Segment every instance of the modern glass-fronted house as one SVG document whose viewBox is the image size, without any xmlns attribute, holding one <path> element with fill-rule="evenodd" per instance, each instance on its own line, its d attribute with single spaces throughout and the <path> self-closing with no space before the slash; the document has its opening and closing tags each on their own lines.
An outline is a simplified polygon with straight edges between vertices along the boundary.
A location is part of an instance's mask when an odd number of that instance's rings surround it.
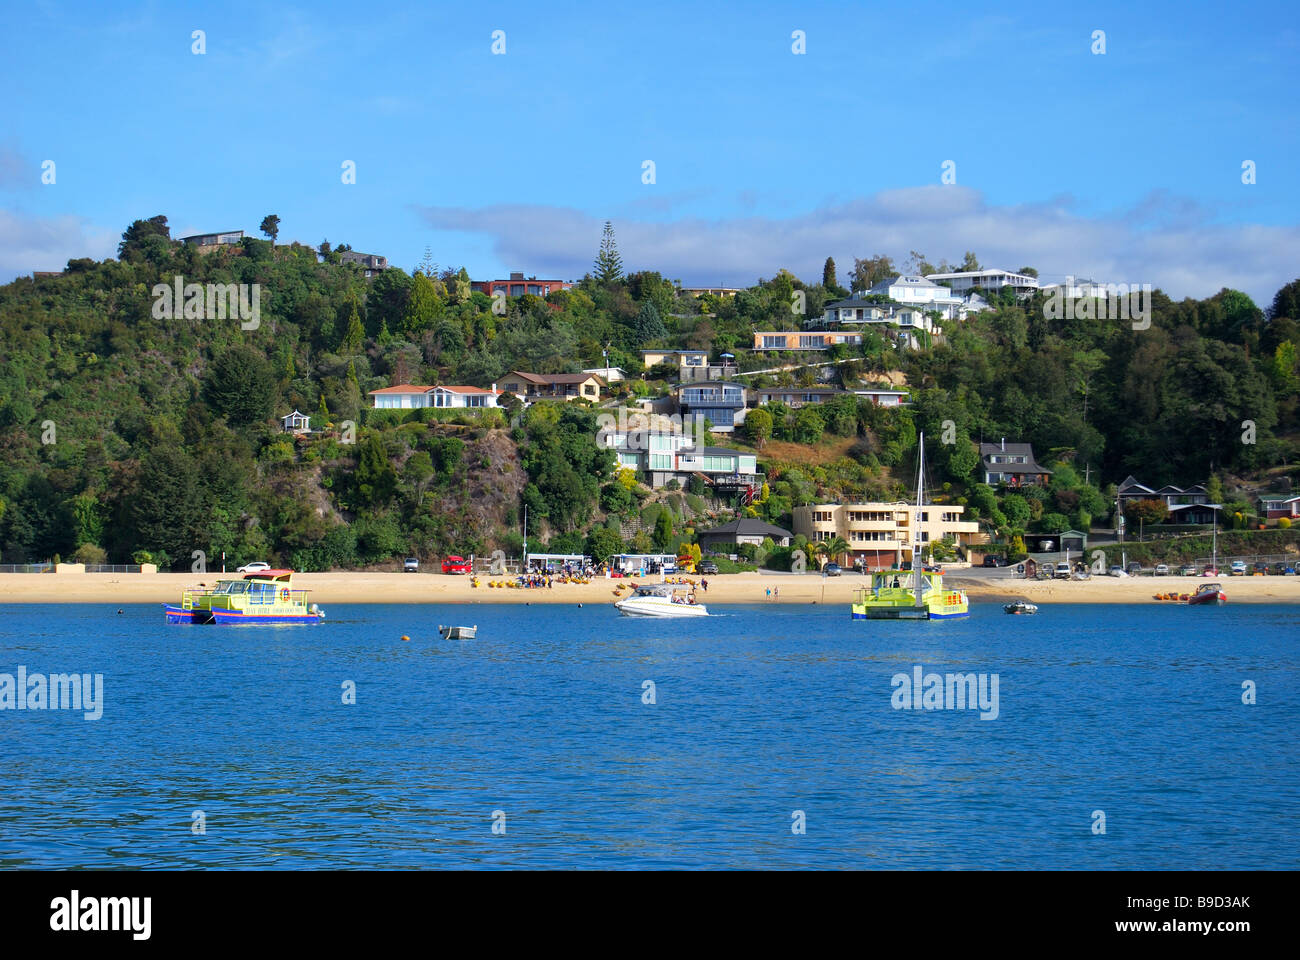
<svg viewBox="0 0 1300 960">
<path fill-rule="evenodd" d="M 743 422 L 746 409 L 746 389 L 743 385 L 728 381 L 712 382 L 680 385 L 676 388 L 678 408 L 683 416 L 702 416 L 710 422 L 715 432 L 733 432 L 736 425 Z"/>
</svg>

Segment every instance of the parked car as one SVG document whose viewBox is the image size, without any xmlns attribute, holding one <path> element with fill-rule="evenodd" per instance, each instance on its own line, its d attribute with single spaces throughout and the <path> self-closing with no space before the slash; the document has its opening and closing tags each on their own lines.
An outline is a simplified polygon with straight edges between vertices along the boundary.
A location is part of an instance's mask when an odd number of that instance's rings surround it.
<svg viewBox="0 0 1300 960">
<path fill-rule="evenodd" d="M 467 574 L 471 573 L 471 563 L 464 558 L 459 556 L 448 556 L 442 563 L 441 567 L 443 574 Z"/>
<path fill-rule="evenodd" d="M 1220 569 L 1207 565 L 1202 571 L 1200 575 L 1203 577 L 1217 577 L 1221 575 Z"/>
<path fill-rule="evenodd" d="M 1269 572 L 1269 564 L 1265 562 L 1255 562 L 1253 569 L 1253 575 L 1267 575 Z"/>
<path fill-rule="evenodd" d="M 1127 567 L 1127 573 L 1131 576 L 1138 576 L 1141 572 L 1142 568 L 1140 563 L 1136 561 L 1131 561 Z"/>
<path fill-rule="evenodd" d="M 1007 566 L 1007 560 L 1005 557 L 996 555 L 985 555 L 982 566 L 992 568 Z"/>
<path fill-rule="evenodd" d="M 1112 565 L 1109 569 L 1109 575 L 1115 577 L 1127 577 L 1128 575 L 1122 566 L 1118 565 Z"/>
<path fill-rule="evenodd" d="M 1240 560 L 1231 562 L 1231 576 L 1237 576 L 1239 575 L 1244 576 L 1247 572 L 1247 566 L 1245 562 Z"/>
<path fill-rule="evenodd" d="M 408 557 L 403 561 L 403 572 L 418 572 L 419 566 L 418 558 Z"/>
<path fill-rule="evenodd" d="M 842 576 L 842 569 L 838 563 L 832 562 L 828 562 L 823 569 L 823 571 L 826 576 Z"/>
<path fill-rule="evenodd" d="M 1158 563 L 1154 569 L 1154 575 L 1159 576 L 1165 576 L 1169 574 L 1170 570 L 1169 566 L 1164 563 Z"/>
<path fill-rule="evenodd" d="M 709 560 L 704 560 L 698 566 L 698 572 L 702 575 L 716 575 L 720 572 L 716 562 Z"/>
<path fill-rule="evenodd" d="M 1179 568 L 1179 574 L 1183 576 L 1197 576 L 1197 567 L 1193 564 L 1185 564 Z"/>
<path fill-rule="evenodd" d="M 269 563 L 258 561 L 246 564 L 237 568 L 237 572 L 244 573 L 265 571 L 271 569 Z"/>
</svg>

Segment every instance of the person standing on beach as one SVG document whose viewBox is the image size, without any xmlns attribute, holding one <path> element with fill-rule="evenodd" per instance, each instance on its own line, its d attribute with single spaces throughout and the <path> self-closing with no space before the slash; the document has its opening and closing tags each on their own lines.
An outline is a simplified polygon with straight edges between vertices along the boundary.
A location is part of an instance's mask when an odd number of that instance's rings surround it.
<svg viewBox="0 0 1300 960">
<path fill-rule="evenodd" d="M 779 587 L 773 588 L 773 598 L 779 600 Z"/>
<path fill-rule="evenodd" d="M 772 595 L 772 591 L 770 587 L 768 587 L 766 591 L 767 599 L 771 600 Z"/>
<path fill-rule="evenodd" d="M 704 592 L 707 592 L 708 588 L 707 579 L 702 579 L 701 583 Z"/>
</svg>

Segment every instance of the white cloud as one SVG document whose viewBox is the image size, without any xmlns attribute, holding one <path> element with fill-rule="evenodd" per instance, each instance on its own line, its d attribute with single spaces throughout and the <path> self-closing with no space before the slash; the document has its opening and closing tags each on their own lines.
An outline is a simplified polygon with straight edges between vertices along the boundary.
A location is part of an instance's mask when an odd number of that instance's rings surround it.
<svg viewBox="0 0 1300 960">
<path fill-rule="evenodd" d="M 1089 218 L 1074 211 L 1069 197 L 1036 204 L 994 206 L 978 191 L 966 187 L 937 185 L 885 191 L 789 217 L 680 218 L 672 222 L 612 218 L 626 268 L 651 269 L 690 285 L 746 285 L 783 267 L 810 281 L 819 280 L 825 257 L 834 256 L 843 283 L 855 258 L 888 253 L 900 267 L 912 249 L 923 252 L 932 261 L 960 261 L 965 251 L 974 251 L 983 265 L 1011 270 L 1033 265 L 1047 283 L 1071 275 L 1107 282 L 1150 283 L 1175 299 L 1211 296 L 1224 286 L 1245 291 L 1265 307 L 1279 287 L 1296 278 L 1300 261 L 1300 227 L 1219 223 L 1192 202 L 1155 192 L 1132 209 Z M 590 271 L 605 219 L 572 208 L 531 205 L 498 205 L 481 208 L 416 207 L 423 219 L 436 229 L 486 235 L 504 268 L 575 279 Z"/>
<path fill-rule="evenodd" d="M 88 257 L 99 260 L 115 255 L 120 233 L 95 227 L 81 218 L 73 216 L 43 217 L 28 217 L 0 208 L 0 282 L 7 282 L 20 275 L 47 270 L 56 271 L 64 269 L 69 259 Z"/>
</svg>

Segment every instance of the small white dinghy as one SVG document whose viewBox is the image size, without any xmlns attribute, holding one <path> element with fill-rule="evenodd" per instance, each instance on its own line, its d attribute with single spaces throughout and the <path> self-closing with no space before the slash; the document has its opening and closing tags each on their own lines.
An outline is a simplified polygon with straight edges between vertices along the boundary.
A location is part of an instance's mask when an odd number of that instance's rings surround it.
<svg viewBox="0 0 1300 960">
<path fill-rule="evenodd" d="M 476 638 L 477 625 L 469 626 L 445 626 L 439 625 L 438 630 L 441 636 L 445 639 L 471 640 Z"/>
</svg>

